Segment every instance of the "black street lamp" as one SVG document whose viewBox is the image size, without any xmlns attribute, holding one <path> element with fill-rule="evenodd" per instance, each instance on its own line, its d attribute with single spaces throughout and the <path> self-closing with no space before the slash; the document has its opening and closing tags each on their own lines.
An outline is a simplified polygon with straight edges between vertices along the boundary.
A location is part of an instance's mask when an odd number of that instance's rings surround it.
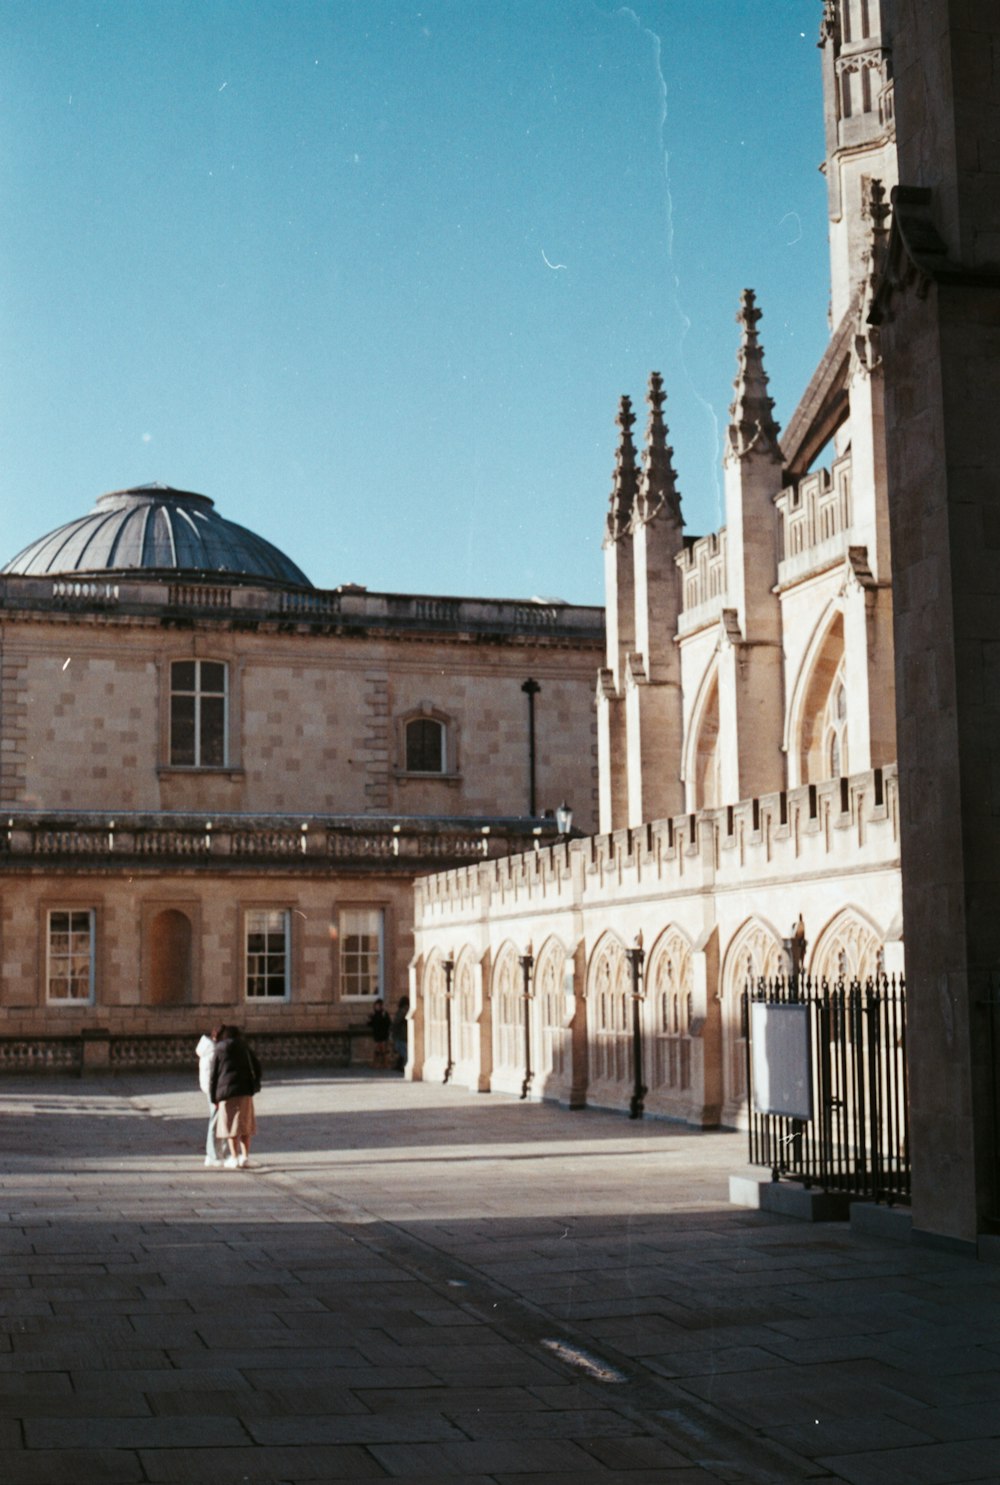
<svg viewBox="0 0 1000 1485">
<path fill-rule="evenodd" d="M 804 972 L 807 943 L 803 915 L 800 913 L 796 924 L 792 925 L 789 937 L 782 941 L 787 957 L 789 967 L 788 976 L 790 998 L 794 1001 L 798 1000 Z"/>
<path fill-rule="evenodd" d="M 453 958 L 449 957 L 442 960 L 442 968 L 445 978 L 445 999 L 447 1046 L 447 1061 L 443 1081 L 447 1085 L 453 1070 L 452 1029 L 452 978 L 455 966 Z"/>
<path fill-rule="evenodd" d="M 524 1030 L 524 1054 L 525 1074 L 522 1084 L 520 1096 L 522 1100 L 526 1099 L 533 1076 L 531 1064 L 531 1045 L 530 1026 L 532 991 L 532 975 L 534 960 L 532 945 L 530 940 L 524 954 L 519 957 L 523 980 Z"/>
<path fill-rule="evenodd" d="M 529 749 L 528 761 L 529 781 L 529 816 L 533 818 L 536 812 L 536 738 L 535 715 L 535 698 L 541 691 L 541 685 L 531 677 L 522 684 L 521 689 L 528 699 L 528 727 Z"/>
<path fill-rule="evenodd" d="M 632 989 L 632 1025 L 634 1088 L 629 1110 L 629 1119 L 642 1119 L 644 1112 L 644 1099 L 647 1089 L 643 1082 L 643 1064 L 641 1002 L 644 998 L 644 953 L 641 929 L 636 935 L 634 946 L 625 951 L 631 975 Z"/>
</svg>

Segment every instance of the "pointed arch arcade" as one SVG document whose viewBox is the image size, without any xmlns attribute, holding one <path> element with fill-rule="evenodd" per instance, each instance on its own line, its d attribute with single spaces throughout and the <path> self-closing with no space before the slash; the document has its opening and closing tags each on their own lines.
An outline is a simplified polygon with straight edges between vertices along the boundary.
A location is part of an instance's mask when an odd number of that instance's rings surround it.
<svg viewBox="0 0 1000 1485">
<path fill-rule="evenodd" d="M 883 971 L 885 934 L 863 910 L 854 905 L 847 905 L 835 914 L 817 936 L 809 964 L 809 973 L 816 979 L 854 981 L 864 982 Z"/>
<path fill-rule="evenodd" d="M 660 1100 L 688 1094 L 692 1084 L 692 1050 L 690 1033 L 693 1004 L 693 981 L 692 948 L 686 934 L 672 925 L 660 935 L 649 954 L 646 973 L 646 1031 L 649 1048 L 648 1066 L 649 1102 L 652 1107 Z"/>
<path fill-rule="evenodd" d="M 783 972 L 787 964 L 781 937 L 775 927 L 763 918 L 754 915 L 744 921 L 731 940 L 724 959 L 722 974 L 723 1105 L 722 1120 L 723 1124 L 738 1125 L 744 1121 L 747 1092 L 746 1067 L 748 1029 L 743 994 L 748 980 L 769 979 Z"/>
<path fill-rule="evenodd" d="M 607 931 L 598 941 L 592 953 L 587 980 L 590 1086 L 595 1101 L 614 1105 L 627 1100 L 631 1085 L 631 1034 L 629 1016 L 630 977 L 623 942 L 613 931 Z"/>
</svg>

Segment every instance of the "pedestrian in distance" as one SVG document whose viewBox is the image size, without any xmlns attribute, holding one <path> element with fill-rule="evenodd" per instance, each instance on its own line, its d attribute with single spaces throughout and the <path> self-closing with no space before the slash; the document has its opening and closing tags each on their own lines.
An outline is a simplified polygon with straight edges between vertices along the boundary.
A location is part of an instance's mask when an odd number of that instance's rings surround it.
<svg viewBox="0 0 1000 1485">
<path fill-rule="evenodd" d="M 244 1168 L 248 1166 L 252 1138 L 256 1132 L 254 1097 L 261 1087 L 261 1065 L 237 1026 L 226 1025 L 222 1028 L 217 1043 L 211 1071 L 210 1088 L 211 1097 L 219 1112 L 216 1134 L 228 1140 L 230 1153 L 223 1163 L 226 1169 Z"/>
<path fill-rule="evenodd" d="M 404 1070 L 408 1059 L 408 1027 L 409 997 L 402 996 L 392 1017 L 391 1030 L 391 1038 L 396 1058 L 395 1068 L 398 1072 Z"/>
<path fill-rule="evenodd" d="M 386 1068 L 389 1064 L 389 1039 L 392 1023 L 391 1018 L 386 1010 L 382 999 L 377 999 L 368 1020 L 374 1044 L 372 1066 L 376 1068 Z"/>
<path fill-rule="evenodd" d="M 211 1072 L 217 1041 L 223 1029 L 218 1025 L 209 1033 L 201 1036 L 194 1051 L 199 1063 L 199 1085 L 207 1100 L 209 1117 L 207 1126 L 204 1165 L 210 1168 L 222 1167 L 223 1161 L 219 1153 L 216 1129 L 218 1118 L 218 1108 L 211 1097 Z"/>
</svg>

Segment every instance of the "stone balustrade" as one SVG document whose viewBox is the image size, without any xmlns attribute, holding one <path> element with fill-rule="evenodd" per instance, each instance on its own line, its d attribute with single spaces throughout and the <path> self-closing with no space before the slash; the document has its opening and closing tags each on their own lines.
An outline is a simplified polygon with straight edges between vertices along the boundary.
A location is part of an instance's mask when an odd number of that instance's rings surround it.
<svg viewBox="0 0 1000 1485">
<path fill-rule="evenodd" d="M 113 583 L 89 579 L 69 580 L 10 575 L 0 578 L 0 610 L 24 615 L 46 613 L 108 611 L 122 615 L 155 614 L 175 619 L 180 613 L 233 624 L 270 623 L 279 626 L 395 630 L 517 634 L 528 633 L 564 643 L 600 641 L 604 632 L 603 608 L 562 603 L 557 600 L 498 600 L 376 593 L 349 584 L 334 590 L 283 591 L 260 585 L 204 581 L 176 582 L 146 574 L 134 576 L 118 575 Z"/>
<path fill-rule="evenodd" d="M 225 863 L 281 864 L 282 868 L 316 870 L 328 865 L 378 862 L 381 870 L 411 872 L 457 861 L 497 857 L 557 838 L 555 820 L 427 817 L 182 815 L 168 812 L 154 813 L 48 812 L 13 810 L 0 817 L 0 870 L 21 870 L 33 860 L 44 860 L 46 866 L 89 866 L 94 863 L 155 862 L 157 869 L 172 860 L 216 870 Z"/>
</svg>

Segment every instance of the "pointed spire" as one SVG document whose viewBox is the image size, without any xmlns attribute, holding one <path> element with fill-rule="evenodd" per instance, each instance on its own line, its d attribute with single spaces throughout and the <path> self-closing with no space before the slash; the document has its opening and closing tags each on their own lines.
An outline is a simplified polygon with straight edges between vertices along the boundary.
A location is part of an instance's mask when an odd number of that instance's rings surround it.
<svg viewBox="0 0 1000 1485">
<path fill-rule="evenodd" d="M 650 522 L 664 507 L 678 525 L 683 525 L 680 502 L 672 461 L 673 449 L 667 444 L 667 432 L 663 414 L 663 405 L 666 399 L 661 373 L 654 372 L 650 375 L 646 401 L 650 409 L 634 518 L 642 522 Z"/>
<path fill-rule="evenodd" d="M 636 453 L 631 431 L 635 421 L 631 400 L 628 396 L 623 396 L 620 401 L 616 422 L 621 434 L 617 450 L 607 525 L 607 536 L 609 541 L 617 541 L 628 530 L 636 495 L 638 478 L 636 464 Z"/>
<path fill-rule="evenodd" d="M 738 375 L 734 382 L 736 397 L 730 408 L 730 422 L 728 430 L 728 452 L 731 457 L 741 458 L 753 451 L 769 453 L 780 459 L 779 426 L 773 415 L 774 404 L 768 393 L 768 380 L 763 364 L 763 351 L 759 341 L 756 328 L 762 314 L 756 305 L 754 290 L 743 290 L 737 322 L 742 331 L 738 356 Z"/>
</svg>

